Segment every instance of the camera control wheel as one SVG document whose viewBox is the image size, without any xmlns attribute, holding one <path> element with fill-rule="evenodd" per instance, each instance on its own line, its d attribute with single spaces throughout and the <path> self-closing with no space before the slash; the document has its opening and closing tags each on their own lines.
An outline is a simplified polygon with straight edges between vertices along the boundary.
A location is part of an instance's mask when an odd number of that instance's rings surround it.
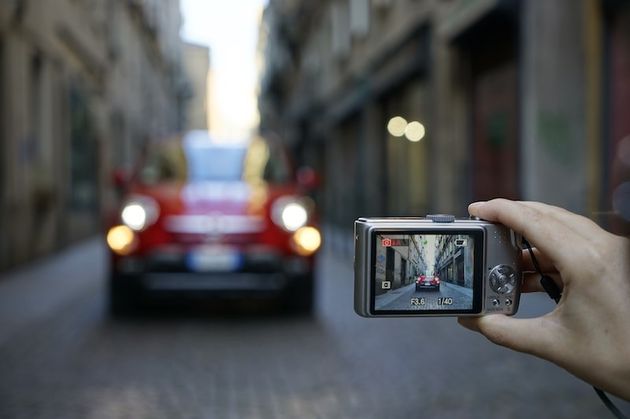
<svg viewBox="0 0 630 419">
<path fill-rule="evenodd" d="M 455 222 L 455 216 L 448 214 L 429 214 L 425 217 L 435 223 L 451 223 Z"/>
<path fill-rule="evenodd" d="M 489 275 L 489 285 L 492 290 L 499 294 L 507 294 L 512 292 L 515 288 L 517 284 L 517 276 L 515 271 L 510 265 L 496 265 L 491 271 Z"/>
</svg>

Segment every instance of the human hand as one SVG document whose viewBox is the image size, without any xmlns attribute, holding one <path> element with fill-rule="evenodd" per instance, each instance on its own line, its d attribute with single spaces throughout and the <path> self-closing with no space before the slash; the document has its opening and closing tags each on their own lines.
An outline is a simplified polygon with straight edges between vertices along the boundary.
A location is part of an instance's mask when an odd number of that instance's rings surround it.
<svg viewBox="0 0 630 419">
<path fill-rule="evenodd" d="M 562 291 L 562 298 L 553 311 L 541 317 L 528 319 L 517 319 L 502 315 L 458 318 L 459 323 L 468 328 L 481 333 L 494 343 L 548 360 L 595 386 L 630 401 L 630 240 L 607 232 L 588 219 L 560 208 L 536 202 L 523 202 L 495 199 L 490 201 L 473 203 L 469 207 L 470 214 L 486 220 L 504 224 L 525 237 L 534 248 L 534 252 L 542 270 L 553 279 Z M 529 253 L 523 252 L 523 292 L 543 292 L 539 275 L 535 273 Z"/>
</svg>

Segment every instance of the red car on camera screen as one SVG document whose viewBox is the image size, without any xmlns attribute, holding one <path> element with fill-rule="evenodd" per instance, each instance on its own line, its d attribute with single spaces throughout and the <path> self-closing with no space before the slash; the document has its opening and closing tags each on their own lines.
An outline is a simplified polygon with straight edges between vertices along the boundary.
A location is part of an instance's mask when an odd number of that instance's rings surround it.
<svg viewBox="0 0 630 419">
<path fill-rule="evenodd" d="M 111 273 L 109 279 L 110 310 L 114 313 L 124 312 L 143 300 L 163 296 L 214 294 L 224 296 L 240 296 L 251 295 L 279 297 L 285 306 L 302 311 L 311 309 L 313 304 L 314 257 L 321 245 L 314 201 L 306 194 L 314 185 L 315 174 L 307 170 L 296 176 L 285 150 L 278 144 L 259 137 L 245 145 L 214 142 L 205 131 L 193 131 L 178 139 L 152 145 L 138 170 L 126 185 L 122 205 L 114 216 L 106 237 L 111 256 Z"/>
</svg>

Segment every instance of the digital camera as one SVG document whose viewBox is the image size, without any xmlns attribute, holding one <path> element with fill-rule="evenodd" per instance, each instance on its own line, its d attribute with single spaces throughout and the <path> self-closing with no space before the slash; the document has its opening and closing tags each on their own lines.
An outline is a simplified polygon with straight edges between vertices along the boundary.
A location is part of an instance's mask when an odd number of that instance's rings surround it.
<svg viewBox="0 0 630 419">
<path fill-rule="evenodd" d="M 518 310 L 522 279 L 521 264 L 521 237 L 505 226 L 476 218 L 460 219 L 450 215 L 429 215 L 421 218 L 359 218 L 355 223 L 355 287 L 354 304 L 356 313 L 365 317 L 436 316 L 475 316 L 498 313 L 512 315 Z"/>
</svg>

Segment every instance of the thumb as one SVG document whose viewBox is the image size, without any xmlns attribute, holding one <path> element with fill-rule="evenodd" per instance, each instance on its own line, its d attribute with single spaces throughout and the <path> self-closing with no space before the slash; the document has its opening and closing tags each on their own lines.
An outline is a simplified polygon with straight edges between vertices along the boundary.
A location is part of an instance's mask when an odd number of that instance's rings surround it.
<svg viewBox="0 0 630 419">
<path fill-rule="evenodd" d="M 461 325 L 469 329 L 480 333 L 494 343 L 517 351 L 528 353 L 545 358 L 550 358 L 554 340 L 548 324 L 543 317 L 527 319 L 517 319 L 503 315 L 496 314 L 477 317 L 461 317 L 457 320 Z"/>
</svg>

